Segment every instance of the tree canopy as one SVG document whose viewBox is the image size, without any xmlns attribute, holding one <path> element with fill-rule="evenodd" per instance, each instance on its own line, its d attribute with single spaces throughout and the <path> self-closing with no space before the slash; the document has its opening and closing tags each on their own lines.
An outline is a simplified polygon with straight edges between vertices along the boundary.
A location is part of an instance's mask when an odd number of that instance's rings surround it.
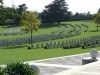
<svg viewBox="0 0 100 75">
<path fill-rule="evenodd" d="M 23 10 L 21 17 L 21 21 L 20 22 L 23 26 L 24 24 L 24 29 L 23 30 L 27 32 L 31 32 L 31 39 L 30 44 L 31 42 L 31 48 L 33 48 L 32 39 L 32 35 L 33 31 L 37 31 L 39 26 L 41 23 L 38 19 L 37 16 L 38 18 L 38 14 L 36 12 L 28 11 L 30 12 L 24 11 Z"/>
<path fill-rule="evenodd" d="M 0 3 L 3 4 L 3 0 L 0 0 Z"/>
<path fill-rule="evenodd" d="M 22 13 L 22 11 L 25 11 L 29 8 L 25 6 L 27 5 L 26 4 L 21 4 L 20 6 L 19 4 L 18 12 L 20 16 Z"/>
<path fill-rule="evenodd" d="M 96 14 L 95 13 L 94 23 L 98 24 L 97 25 L 97 31 L 98 29 L 98 25 L 100 25 L 100 12 Z"/>
<path fill-rule="evenodd" d="M 97 12 L 98 14 L 100 11 L 100 7 Z"/>
<path fill-rule="evenodd" d="M 37 17 L 38 17 L 36 13 L 31 11 L 30 12 L 24 11 L 23 10 L 21 17 L 21 19 L 20 24 L 24 25 L 24 26 L 26 30 L 24 30 L 28 32 L 32 30 L 37 31 L 38 28 L 41 23 L 38 19 Z"/>
<path fill-rule="evenodd" d="M 64 1 L 66 0 L 54 0 L 53 2 L 46 6 L 45 5 L 45 10 L 42 12 L 41 17 L 43 20 L 50 22 L 58 22 L 60 24 L 61 21 L 67 20 L 68 14 L 68 6 L 67 2 Z"/>
<path fill-rule="evenodd" d="M 15 20 L 16 19 L 17 21 L 18 15 L 17 10 L 18 9 L 9 7 L 1 6 L 0 7 L 0 25 L 6 25 L 7 20 L 8 21 Z"/>
</svg>

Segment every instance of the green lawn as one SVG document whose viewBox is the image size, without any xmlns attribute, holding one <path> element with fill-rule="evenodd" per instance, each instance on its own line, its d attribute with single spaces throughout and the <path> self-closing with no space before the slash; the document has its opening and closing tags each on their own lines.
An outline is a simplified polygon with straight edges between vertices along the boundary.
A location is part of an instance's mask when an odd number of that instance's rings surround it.
<svg viewBox="0 0 100 75">
<path fill-rule="evenodd" d="M 79 48 L 67 49 L 60 48 L 48 49 L 38 48 L 40 49 L 34 49 L 28 50 L 27 47 L 31 45 L 27 44 L 25 45 L 15 46 L 5 47 L 1 47 L 0 50 L 0 64 L 5 64 L 11 61 L 16 61 L 14 62 L 19 61 L 30 61 L 34 60 L 43 59 L 57 57 L 70 55 L 84 53 L 91 52 L 89 51 L 93 48 L 83 49 Z M 85 24 L 89 25 L 90 30 L 88 30 L 90 31 L 85 33 L 83 32 L 85 29 L 85 27 L 81 27 L 83 28 L 82 30 L 82 34 L 77 36 L 68 38 L 60 39 L 59 39 L 60 41 L 64 40 L 75 39 L 79 38 L 92 36 L 97 35 L 99 35 L 100 32 L 98 31 L 96 31 L 96 25 L 94 23 L 90 22 L 81 22 L 75 21 L 73 22 L 62 22 L 62 24 L 75 24 L 73 25 L 78 24 Z M 50 25 L 42 26 L 38 29 L 38 32 L 35 32 L 32 34 L 36 35 L 48 33 L 49 34 L 53 31 L 58 29 L 58 26 L 56 24 L 52 24 L 50 27 Z M 26 34 L 24 35 L 13 35 L 15 36 L 11 35 L 5 36 L 0 36 L 0 39 L 12 38 L 21 37 L 30 36 L 30 34 Z M 9 29 L 11 28 L 4 27 L 0 27 L 0 31 L 10 30 Z M 100 50 L 100 47 L 96 47 L 97 50 Z M 72 26 L 71 28 L 70 25 L 68 31 L 71 30 Z M 57 40 L 51 40 L 54 41 L 59 41 Z M 16 26 L 15 28 L 17 28 Z"/>
</svg>

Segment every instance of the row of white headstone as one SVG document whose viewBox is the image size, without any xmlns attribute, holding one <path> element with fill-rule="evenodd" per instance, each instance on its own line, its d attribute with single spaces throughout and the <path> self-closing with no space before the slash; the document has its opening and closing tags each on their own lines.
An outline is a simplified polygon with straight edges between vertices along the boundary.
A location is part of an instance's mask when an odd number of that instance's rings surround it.
<svg viewBox="0 0 100 75">
<path fill-rule="evenodd" d="M 62 31 L 62 27 L 63 26 L 59 25 L 59 29 L 52 32 L 50 33 L 54 34 Z"/>
<path fill-rule="evenodd" d="M 71 27 L 73 27 L 73 29 L 69 30 L 68 33 L 74 32 L 76 29 L 76 27 L 74 25 L 70 24 Z"/>
<path fill-rule="evenodd" d="M 61 34 L 42 34 L 42 35 L 34 36 L 32 37 L 33 40 L 31 41 L 35 43 L 35 42 L 43 42 L 43 41 L 56 40 L 56 39 L 62 39 L 62 38 L 72 37 L 72 36 L 80 35 L 81 34 L 81 32 L 77 32 L 76 34 L 73 34 L 73 33 L 63 34 L 62 32 Z M 5 40 L 3 41 L 1 40 L 1 42 L 4 45 L 3 43 L 6 43 L 7 40 L 7 43 L 10 43 L 10 42 L 13 43 L 13 41 L 15 42 L 19 42 L 20 41 L 20 39 L 23 39 L 21 40 L 22 42 L 17 44 L 23 44 L 24 43 L 25 44 L 29 43 L 30 41 L 29 40 L 30 40 L 30 37 L 27 38 L 18 38 L 17 40 L 14 39 L 14 40 L 9 40 L 9 39 L 6 39 L 6 41 Z M 7 45 L 15 45 L 15 44 L 7 44 Z M 24 41 L 23 43 L 23 40 L 26 40 L 27 42 Z M 9 41 L 11 41 L 9 42 Z M 29 41 L 29 42 L 28 42 Z"/>
<path fill-rule="evenodd" d="M 64 42 L 59 44 L 61 45 L 59 46 L 58 44 L 59 48 L 61 46 L 62 43 L 62 47 L 63 46 L 64 46 L 68 47 L 69 45 L 77 47 L 75 46 L 79 45 L 83 45 L 85 41 L 85 44 L 86 48 L 89 43 L 91 48 L 92 47 L 92 43 L 95 47 L 97 43 L 99 47 L 100 45 L 100 36 L 96 36 L 96 37 L 85 38 L 81 38 L 77 40 L 75 39 L 70 40 L 65 42 L 63 41 Z M 30 37 L 25 37 L 27 38 L 21 38 L 11 39 L 13 40 L 10 39 L 0 40 L 0 47 L 7 46 L 21 45 L 24 44 L 29 44 L 31 40 L 30 41 Z M 45 41 L 41 38 L 38 42 L 41 41 Z M 33 42 L 37 42 L 35 41 L 33 41 L 37 38 L 33 39 L 32 43 Z M 96 44 L 96 40 L 98 40 L 98 41 Z M 50 46 L 49 48 L 51 48 L 51 43 Z M 47 46 L 46 44 L 47 48 L 49 45 Z M 33 38 L 35 37 L 31 37 Z M 54 45 L 53 47 L 55 47 Z M 45 37 L 45 39 L 46 39 L 46 38 Z M 53 46 L 53 43 L 52 44 Z M 55 43 L 54 44 L 55 46 Z M 89 47 L 89 46 L 88 45 L 88 47 Z"/>
<path fill-rule="evenodd" d="M 75 32 L 78 33 L 76 32 L 81 32 L 82 30 L 82 29 L 81 25 L 76 24 L 77 28 L 78 27 L 80 28 Z"/>
<path fill-rule="evenodd" d="M 89 26 L 85 24 L 81 24 L 81 25 L 86 27 L 86 30 L 84 32 L 90 31 L 89 30 Z"/>
<path fill-rule="evenodd" d="M 72 40 L 66 41 L 59 41 L 55 42 L 57 41 L 53 42 L 49 42 L 49 44 L 47 41 L 45 45 L 44 43 L 38 44 L 38 42 L 34 48 L 44 48 L 48 49 L 53 48 L 60 48 L 64 47 L 69 48 L 70 46 L 74 48 L 79 47 L 81 47 L 85 41 L 88 41 L 84 39 L 84 42 L 83 39 L 80 39 L 80 41 L 74 39 L 72 42 Z M 96 41 L 91 42 L 93 41 L 88 42 L 90 43 L 86 42 L 86 44 L 84 45 L 86 48 L 90 48 L 88 47 L 92 48 L 98 46 L 96 45 L 100 46 L 100 40 L 99 38 L 98 43 L 96 43 Z M 91 45 L 88 45 L 89 44 Z"/>
<path fill-rule="evenodd" d="M 62 33 L 63 33 L 67 31 L 68 30 L 68 26 L 66 25 L 64 25 L 66 29 L 65 29 L 59 32 Z"/>
<path fill-rule="evenodd" d="M 78 35 L 82 34 L 80 33 L 75 33 L 77 34 L 70 33 L 66 34 L 60 33 L 62 34 L 44 34 L 36 36 L 32 36 L 32 41 L 33 43 L 42 42 L 46 41 L 59 39 L 66 38 Z M 15 45 L 22 44 L 26 44 L 30 43 L 31 39 L 31 37 L 21 37 L 23 38 L 18 38 L 8 39 L 0 40 L 0 46 L 3 46 L 1 45 L 6 46 Z"/>
<path fill-rule="evenodd" d="M 0 35 L 14 35 L 21 34 L 25 34 L 25 32 L 20 30 L 19 28 L 17 29 L 11 29 L 7 31 L 1 32 L 0 31 Z"/>
</svg>

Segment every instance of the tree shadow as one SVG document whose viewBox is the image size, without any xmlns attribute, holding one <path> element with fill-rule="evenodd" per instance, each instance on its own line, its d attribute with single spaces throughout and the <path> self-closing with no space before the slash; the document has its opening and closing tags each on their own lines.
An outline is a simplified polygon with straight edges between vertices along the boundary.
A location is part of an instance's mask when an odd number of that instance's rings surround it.
<svg viewBox="0 0 100 75">
<path fill-rule="evenodd" d="M 15 46 L 11 46 L 1 48 L 3 49 L 16 49 L 20 48 L 27 47 L 27 45 L 21 46 L 23 45 L 19 45 Z"/>
<path fill-rule="evenodd" d="M 48 23 L 44 24 L 42 24 L 38 27 L 41 29 L 42 28 L 50 28 L 55 27 L 59 27 L 59 25 L 55 23 Z M 71 25 L 69 24 L 59 24 L 64 26 L 65 25 Z"/>
<path fill-rule="evenodd" d="M 100 32 L 100 30 L 90 30 L 92 31 L 88 31 L 91 32 Z"/>
<path fill-rule="evenodd" d="M 96 27 L 100 27 L 100 26 L 94 26 Z"/>
<path fill-rule="evenodd" d="M 55 24 L 42 24 L 38 27 L 41 29 L 42 28 L 48 28 L 57 27 L 59 25 Z"/>
</svg>

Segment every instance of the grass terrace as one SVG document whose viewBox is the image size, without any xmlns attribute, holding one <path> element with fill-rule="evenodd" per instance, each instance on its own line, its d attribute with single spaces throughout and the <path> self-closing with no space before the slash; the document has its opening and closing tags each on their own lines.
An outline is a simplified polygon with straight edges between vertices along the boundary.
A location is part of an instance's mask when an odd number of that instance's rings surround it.
<svg viewBox="0 0 100 75">
<path fill-rule="evenodd" d="M 57 57 L 72 55 L 77 54 L 90 52 L 91 49 L 93 49 L 93 48 L 83 49 L 79 48 L 67 49 L 60 48 L 48 49 L 40 48 L 36 49 L 32 49 L 28 50 L 27 47 L 31 45 L 29 44 L 26 44 L 22 45 L 12 46 L 4 47 L 0 47 L 0 64 L 5 64 L 12 61 L 16 62 L 19 61 L 30 61 L 42 59 Z M 83 31 L 87 29 L 85 28 L 87 27 L 83 26 L 82 27 L 81 35 L 79 35 L 67 38 L 59 39 L 55 40 L 51 40 L 48 42 L 58 41 L 62 41 L 63 39 L 63 41 L 72 39 L 76 39 L 86 37 L 99 35 L 100 32 L 96 30 L 96 24 L 94 24 L 93 22 L 89 22 L 75 21 L 71 22 L 73 21 L 69 22 L 62 22 L 61 25 L 64 30 L 65 28 L 64 26 L 65 24 L 68 25 L 68 31 L 72 29 L 74 29 L 68 24 L 72 24 L 74 25 L 79 24 L 77 25 L 85 24 L 89 26 L 89 31 L 87 32 L 85 32 Z M 34 37 L 35 35 L 46 34 L 51 34 L 51 32 L 56 30 L 59 29 L 58 25 L 56 24 L 48 24 L 44 25 L 41 25 L 37 32 L 35 32 L 33 33 Z M 6 39 L 11 38 L 9 39 L 14 38 L 23 37 L 30 36 L 30 32 L 29 34 L 17 35 L 10 35 L 4 36 L 6 35 L 0 35 L 0 39 Z M 4 27 L 0 27 L 0 32 L 2 32 L 10 29 L 12 28 Z M 97 50 L 100 50 L 100 47 L 96 47 Z M 77 30 L 80 28 L 76 26 L 76 30 Z M 14 27 L 14 29 L 16 29 L 19 27 Z M 43 42 L 45 43 L 48 41 Z M 40 41 L 39 43 L 41 43 Z"/>
</svg>

